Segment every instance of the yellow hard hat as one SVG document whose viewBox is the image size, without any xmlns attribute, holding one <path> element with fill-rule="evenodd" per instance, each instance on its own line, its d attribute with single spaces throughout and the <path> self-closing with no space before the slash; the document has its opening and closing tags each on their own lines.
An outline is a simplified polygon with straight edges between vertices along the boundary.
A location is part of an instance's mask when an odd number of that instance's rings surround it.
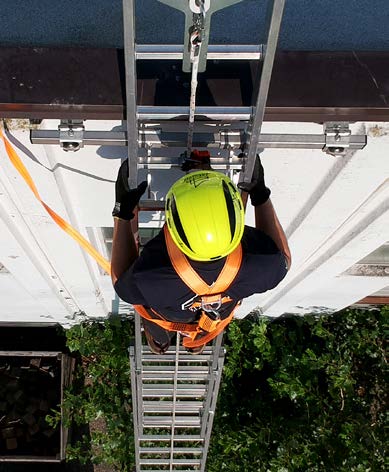
<svg viewBox="0 0 389 472">
<path fill-rule="evenodd" d="M 228 255 L 238 246 L 244 231 L 244 209 L 239 191 L 232 181 L 225 175 L 214 171 L 203 170 L 188 174 L 183 177 L 173 184 L 166 197 L 165 213 L 167 226 L 174 243 L 190 258 L 197 261 L 209 261 L 219 259 Z"/>
</svg>

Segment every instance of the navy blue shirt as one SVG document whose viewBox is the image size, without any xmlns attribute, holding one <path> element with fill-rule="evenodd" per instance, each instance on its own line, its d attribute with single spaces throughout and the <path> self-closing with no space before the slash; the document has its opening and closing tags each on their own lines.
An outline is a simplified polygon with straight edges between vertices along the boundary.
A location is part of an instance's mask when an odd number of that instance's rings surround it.
<svg viewBox="0 0 389 472">
<path fill-rule="evenodd" d="M 114 288 L 120 298 L 128 303 L 142 305 L 153 308 L 170 321 L 179 321 L 188 322 L 193 319 L 193 312 L 182 309 L 182 304 L 190 299 L 195 295 L 184 283 L 175 271 L 171 263 L 166 246 L 163 230 L 146 244 L 138 259 L 134 263 L 117 281 Z M 243 254 L 241 267 L 235 279 L 225 293 L 235 301 L 222 305 L 221 318 L 228 316 L 235 305 L 237 301 L 256 293 L 262 293 L 277 286 L 286 275 L 287 269 L 285 256 L 280 252 L 271 238 L 261 231 L 251 227 L 245 226 L 244 234 L 241 241 Z M 225 258 L 216 261 L 208 262 L 189 261 L 192 266 L 208 285 L 212 284 L 217 278 L 225 263 Z"/>
</svg>

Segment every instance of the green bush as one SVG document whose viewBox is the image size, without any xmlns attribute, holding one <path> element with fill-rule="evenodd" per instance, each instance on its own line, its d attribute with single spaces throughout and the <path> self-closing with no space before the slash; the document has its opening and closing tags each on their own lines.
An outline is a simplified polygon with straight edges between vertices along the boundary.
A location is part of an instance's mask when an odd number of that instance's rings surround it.
<svg viewBox="0 0 389 472">
<path fill-rule="evenodd" d="M 285 317 L 272 320 L 267 318 L 248 318 L 232 323 L 226 338 L 227 357 L 208 458 L 208 472 L 226 471 L 231 472 L 358 471 L 362 472 L 387 470 L 385 463 L 385 416 L 387 363 L 384 348 L 384 336 L 389 310 L 387 306 L 380 311 L 349 310 L 333 315 L 323 316 Z"/>
<path fill-rule="evenodd" d="M 272 320 L 264 317 L 252 317 L 232 322 L 225 338 L 227 354 L 208 458 L 207 472 L 375 472 L 389 470 L 385 461 L 385 437 L 384 432 L 387 397 L 385 343 L 389 306 L 380 310 L 349 310 L 329 316 L 290 316 Z M 70 350 L 79 356 L 80 361 L 73 386 L 65 395 L 64 406 L 67 424 L 82 424 L 100 421 L 105 427 L 96 430 L 92 428 L 90 436 L 85 435 L 68 449 L 68 459 L 110 464 L 113 470 L 132 471 L 134 463 L 134 449 L 128 347 L 133 336 L 133 322 L 112 318 L 104 323 L 90 322 L 74 327 L 67 332 L 67 343 Z M 52 422 L 59 421 L 59 414 L 52 413 Z"/>
</svg>

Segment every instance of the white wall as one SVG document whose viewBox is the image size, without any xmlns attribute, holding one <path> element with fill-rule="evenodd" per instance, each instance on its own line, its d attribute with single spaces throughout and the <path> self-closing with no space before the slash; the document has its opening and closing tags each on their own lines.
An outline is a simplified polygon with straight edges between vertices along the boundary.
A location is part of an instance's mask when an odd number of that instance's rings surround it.
<svg viewBox="0 0 389 472">
<path fill-rule="evenodd" d="M 389 125 L 380 123 L 366 125 L 369 136 L 367 148 L 336 159 L 318 150 L 266 150 L 262 155 L 267 183 L 272 190 L 272 199 L 289 239 L 293 260 L 292 268 L 286 279 L 276 289 L 250 298 L 242 304 L 238 316 L 243 317 L 256 308 L 272 317 L 291 312 L 296 313 L 340 309 L 389 285 L 388 277 L 362 277 L 343 274 L 347 269 L 389 239 L 389 134 Z M 112 309 L 112 302 L 115 297 L 109 277 L 53 222 L 10 163 L 3 146 L 0 142 L 0 262 L 7 269 L 0 271 L 0 322 L 58 322 L 66 326 L 75 322 L 80 316 L 105 317 Z M 112 226 L 111 212 L 114 199 L 114 182 L 121 159 L 127 153 L 124 147 L 87 147 L 75 153 L 66 153 L 57 146 L 31 145 L 24 121 L 14 121 L 11 132 L 15 148 L 32 176 L 43 200 L 75 227 L 100 250 L 104 251 L 98 228 Z M 264 123 L 263 132 L 286 133 L 322 133 L 322 127 L 315 124 L 279 123 Z M 171 181 L 180 176 L 178 172 L 163 171 L 153 174 L 152 188 L 159 191 L 156 198 L 162 198 Z M 87 129 L 111 130 L 121 125 L 117 122 L 86 122 Z M 43 127 L 56 130 L 59 121 L 44 121 Z M 365 133 L 364 124 L 351 125 L 354 133 Z M 146 225 L 157 225 L 161 215 L 155 215 Z M 248 208 L 247 223 L 253 224 L 253 210 Z"/>
</svg>

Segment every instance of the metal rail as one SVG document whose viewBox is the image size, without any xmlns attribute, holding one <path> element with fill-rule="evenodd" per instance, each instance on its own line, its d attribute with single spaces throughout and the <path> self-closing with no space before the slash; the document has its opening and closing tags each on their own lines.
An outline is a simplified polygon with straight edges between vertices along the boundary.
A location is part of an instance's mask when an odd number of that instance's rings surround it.
<svg viewBox="0 0 389 472">
<path fill-rule="evenodd" d="M 240 148 L 245 139 L 246 133 L 244 127 L 235 128 L 231 127 L 217 127 L 217 125 L 203 125 L 196 123 L 194 129 L 193 146 L 222 149 L 229 149 Z M 159 123 L 153 128 L 139 129 L 139 145 L 140 149 L 152 146 L 152 149 L 186 147 L 186 134 L 182 127 L 187 126 L 187 122 L 174 122 L 169 123 Z M 326 142 L 326 134 L 265 134 L 258 135 L 257 144 L 259 148 L 282 148 L 305 149 L 322 149 Z M 85 131 L 83 135 L 83 145 L 104 146 L 127 146 L 127 131 Z M 30 135 L 32 144 L 60 144 L 59 131 L 55 130 L 31 130 Z M 366 135 L 350 135 L 350 149 L 362 149 L 366 143 Z M 140 158 L 146 155 L 140 150 Z"/>
<path fill-rule="evenodd" d="M 138 146 L 137 108 L 136 77 L 135 31 L 135 9 L 134 0 L 123 0 L 123 19 L 124 37 L 125 71 L 126 93 L 126 119 L 128 142 L 127 141 L 128 151 L 129 175 L 129 187 L 134 189 L 137 185 L 137 168 Z"/>
<path fill-rule="evenodd" d="M 262 125 L 272 73 L 274 61 L 285 3 L 286 0 L 270 0 L 268 14 L 270 18 L 270 22 L 265 54 L 260 78 L 258 94 L 256 100 L 247 135 L 247 141 L 244 151 L 246 155 L 245 164 L 239 178 L 241 183 L 249 184 L 252 178 L 258 146 L 258 140 Z"/>
</svg>

